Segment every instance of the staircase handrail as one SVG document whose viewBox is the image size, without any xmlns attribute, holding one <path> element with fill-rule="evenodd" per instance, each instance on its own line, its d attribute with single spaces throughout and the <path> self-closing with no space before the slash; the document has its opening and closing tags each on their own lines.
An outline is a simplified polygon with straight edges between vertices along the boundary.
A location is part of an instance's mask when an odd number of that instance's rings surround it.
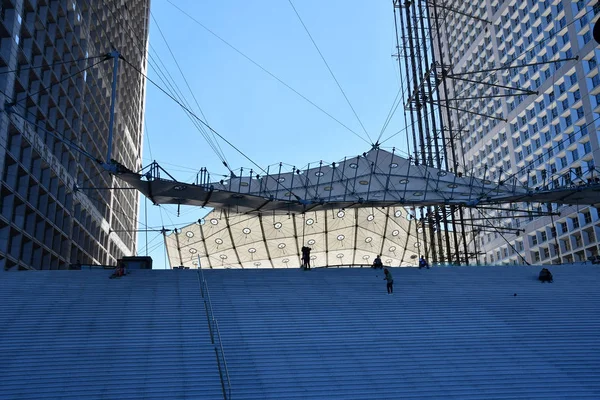
<svg viewBox="0 0 600 400">
<path fill-rule="evenodd" d="M 229 375 L 227 363 L 225 359 L 224 351 L 221 338 L 219 326 L 217 320 L 213 318 L 215 325 L 217 333 L 217 337 L 219 338 L 219 344 L 221 352 L 223 359 L 224 363 L 223 361 L 226 376 L 228 389 L 228 395 L 225 399 L 231 399 L 231 390 L 230 377 Z"/>
<path fill-rule="evenodd" d="M 212 343 L 213 343 L 217 359 L 217 363 L 223 394 L 224 400 L 231 400 L 231 383 L 221 337 L 218 322 L 214 316 L 210 294 L 207 283 L 201 268 L 199 267 L 199 272 L 198 276 L 200 281 L 201 294 L 203 298 L 209 324 L 209 330 Z M 223 371 L 225 372 L 225 376 L 223 376 Z"/>
</svg>

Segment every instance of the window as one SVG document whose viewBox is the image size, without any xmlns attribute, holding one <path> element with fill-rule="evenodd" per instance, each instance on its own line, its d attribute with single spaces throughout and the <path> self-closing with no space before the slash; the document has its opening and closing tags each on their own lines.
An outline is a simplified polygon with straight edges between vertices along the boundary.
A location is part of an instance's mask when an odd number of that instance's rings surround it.
<svg viewBox="0 0 600 400">
<path fill-rule="evenodd" d="M 579 221 L 578 217 L 574 217 L 573 219 L 572 217 L 572 223 L 574 228 L 576 229 L 580 227 Z"/>
<path fill-rule="evenodd" d="M 584 215 L 585 224 L 588 224 L 592 222 L 592 218 L 590 212 L 586 212 L 582 215 Z"/>
<path fill-rule="evenodd" d="M 590 31 L 587 31 L 583 36 L 583 40 L 586 45 L 591 39 L 591 36 Z"/>
<path fill-rule="evenodd" d="M 588 134 L 587 125 L 584 125 L 580 127 L 580 130 L 581 136 L 586 136 Z"/>
<path fill-rule="evenodd" d="M 573 73 L 573 74 L 569 76 L 571 84 L 575 84 L 577 81 L 577 77 L 576 73 Z"/>
<path fill-rule="evenodd" d="M 531 242 L 532 246 L 534 246 L 538 245 L 538 240 L 537 235 L 533 235 L 532 237 L 531 235 Z"/>
<path fill-rule="evenodd" d="M 572 157 L 574 161 L 579 159 L 579 156 L 577 148 L 576 150 L 575 148 L 572 152 Z"/>
<path fill-rule="evenodd" d="M 570 115 L 568 115 L 565 119 L 565 124 L 568 126 L 572 125 L 572 119 Z"/>
<path fill-rule="evenodd" d="M 538 176 L 534 175 L 531 177 L 532 185 L 533 186 L 537 185 L 537 177 Z"/>
<path fill-rule="evenodd" d="M 542 231 L 540 237 L 541 235 L 541 241 L 543 242 L 547 241 L 547 233 L 544 231 Z"/>
<path fill-rule="evenodd" d="M 565 53 L 565 56 L 568 58 L 573 58 L 573 54 L 572 49 L 569 48 Z M 568 40 L 568 34 L 564 36 L 567 36 L 567 42 Z"/>
</svg>

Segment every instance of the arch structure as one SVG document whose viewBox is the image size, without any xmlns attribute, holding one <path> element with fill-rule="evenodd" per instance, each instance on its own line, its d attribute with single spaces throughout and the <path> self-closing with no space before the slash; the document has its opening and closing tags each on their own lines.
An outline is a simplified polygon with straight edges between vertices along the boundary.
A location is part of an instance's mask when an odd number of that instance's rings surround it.
<svg viewBox="0 0 600 400">
<path fill-rule="evenodd" d="M 403 207 L 364 207 L 350 209 L 322 210 L 290 215 L 273 214 L 268 216 L 264 215 L 231 214 L 214 211 L 198 223 L 191 224 L 165 236 L 166 247 L 171 266 L 214 268 L 298 268 L 301 263 L 300 255 L 303 245 L 311 248 L 311 267 L 329 266 L 370 265 L 379 253 L 385 266 L 415 266 L 421 249 L 426 245 L 422 227 L 413 214 L 408 214 Z"/>
<path fill-rule="evenodd" d="M 337 163 L 326 164 L 321 162 L 302 170 L 294 168 L 290 171 L 282 171 L 281 164 L 277 172 L 256 175 L 252 171 L 246 176 L 231 176 L 226 180 L 211 183 L 209 178 L 200 183 L 184 183 L 176 180 L 154 162 L 146 172 L 131 172 L 119 164 L 116 175 L 134 187 L 156 204 L 171 204 L 210 207 L 232 213 L 302 213 L 312 211 L 370 207 L 456 205 L 471 207 L 479 205 L 518 202 L 532 202 L 572 204 L 597 204 L 600 199 L 600 179 L 555 188 L 545 184 L 535 187 L 528 187 L 519 181 L 515 175 L 500 177 L 498 182 L 443 170 L 424 165 L 417 165 L 411 160 L 379 148 L 375 148 L 356 157 L 347 158 Z"/>
</svg>

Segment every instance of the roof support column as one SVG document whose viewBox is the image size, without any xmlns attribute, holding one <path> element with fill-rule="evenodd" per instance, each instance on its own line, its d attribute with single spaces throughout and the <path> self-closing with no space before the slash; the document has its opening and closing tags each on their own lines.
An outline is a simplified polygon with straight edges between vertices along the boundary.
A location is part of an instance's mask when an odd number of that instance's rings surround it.
<svg viewBox="0 0 600 400">
<path fill-rule="evenodd" d="M 236 256 L 238 264 L 243 268 L 243 266 L 237 250 L 231 229 L 228 216 L 226 212 L 224 216 L 226 223 L 227 229 L 229 233 L 230 239 L 232 244 L 232 248 Z"/>
<path fill-rule="evenodd" d="M 354 243 L 353 249 L 353 253 L 352 266 L 356 265 L 357 246 L 358 236 L 357 238 L 358 228 L 358 208 L 354 208 L 355 213 L 354 217 L 355 221 Z"/>
<path fill-rule="evenodd" d="M 203 244 L 206 257 L 209 267 L 211 270 L 213 268 L 210 255 L 208 254 L 208 250 L 205 237 L 206 237 L 204 233 L 202 228 L 202 224 L 199 225 L 201 236 L 202 242 Z M 201 260 L 201 258 L 199 256 L 199 263 Z M 201 268 L 201 267 L 200 263 L 199 266 L 197 267 Z"/>
<path fill-rule="evenodd" d="M 265 233 L 263 223 L 263 219 L 262 214 L 259 214 L 258 217 L 262 235 L 263 241 L 267 255 L 267 256 L 272 268 L 274 268 L 273 262 L 270 254 L 269 247 L 268 247 Z"/>
</svg>

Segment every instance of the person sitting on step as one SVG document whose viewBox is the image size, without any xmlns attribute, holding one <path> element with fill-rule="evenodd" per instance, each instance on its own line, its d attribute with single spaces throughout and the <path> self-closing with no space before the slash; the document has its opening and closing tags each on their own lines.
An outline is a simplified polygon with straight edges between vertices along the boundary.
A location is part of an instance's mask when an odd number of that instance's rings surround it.
<svg viewBox="0 0 600 400">
<path fill-rule="evenodd" d="M 379 254 L 373 261 L 372 268 L 378 269 L 376 268 L 383 268 L 383 264 Z"/>
<path fill-rule="evenodd" d="M 126 274 L 125 269 L 123 263 L 119 262 L 119 263 L 116 268 L 114 273 L 110 276 L 110 279 L 117 278 L 119 278 L 125 275 Z"/>
<path fill-rule="evenodd" d="M 540 271 L 538 279 L 543 283 L 547 282 L 552 283 L 553 281 L 553 277 L 551 273 L 547 268 L 544 268 Z"/>
</svg>

